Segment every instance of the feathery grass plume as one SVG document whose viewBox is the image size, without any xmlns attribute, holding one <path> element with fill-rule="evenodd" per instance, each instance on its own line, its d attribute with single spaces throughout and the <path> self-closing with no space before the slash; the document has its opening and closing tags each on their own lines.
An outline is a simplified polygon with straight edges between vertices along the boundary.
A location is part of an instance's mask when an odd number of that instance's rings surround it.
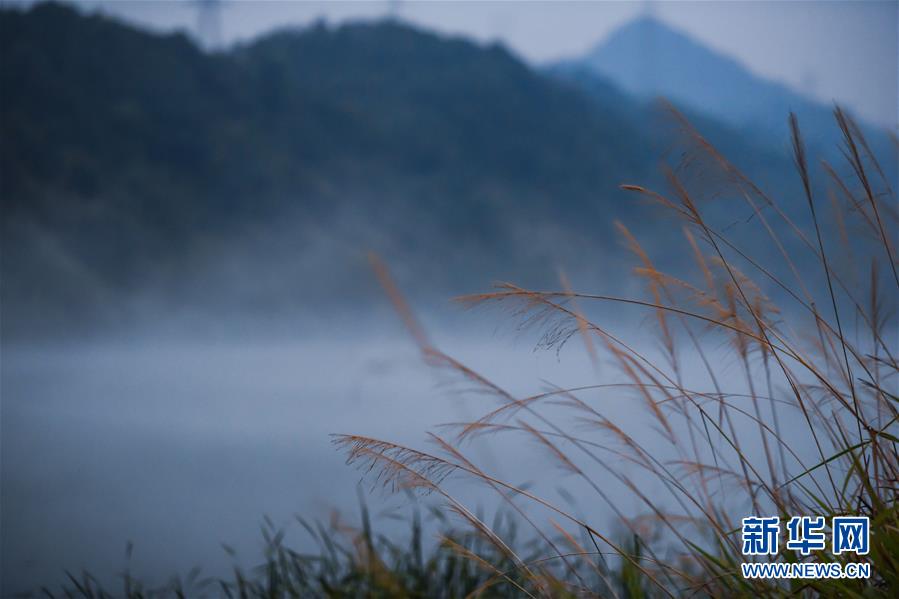
<svg viewBox="0 0 899 599">
<path fill-rule="evenodd" d="M 684 246 L 666 248 L 667 256 L 685 256 L 676 272 L 663 272 L 625 224 L 616 225 L 639 263 L 634 273 L 647 283 L 648 298 L 576 292 L 563 276 L 560 291 L 537 291 L 502 282 L 492 291 L 459 299 L 466 305 L 499 304 L 525 325 L 541 329 L 538 347 L 560 350 L 573 335 L 582 335 L 588 353 L 601 352 L 616 370 L 619 381 L 552 389 L 524 397 L 515 396 L 434 347 L 424 335 L 383 264 L 375 260 L 375 271 L 428 362 L 461 376 L 500 402 L 474 421 L 448 424 L 456 433 L 451 442 L 434 435 L 440 456 L 361 437 L 337 436 L 352 461 L 372 471 L 376 482 L 434 490 L 506 559 L 513 563 L 516 574 L 463 549 L 455 551 L 494 575 L 478 592 L 505 586 L 529 596 L 899 596 L 899 369 L 895 314 L 899 291 L 895 243 L 899 217 L 894 189 L 854 120 L 838 106 L 834 112 L 851 178 L 843 178 L 836 167 L 822 162 L 819 181 L 795 115 L 788 117 L 799 191 L 765 190 L 752 182 L 669 105 L 686 147 L 677 166 L 666 170 L 667 192 L 628 183 L 620 187 L 651 201 L 683 223 Z M 490 473 L 462 454 L 460 443 L 494 443 L 509 435 L 523 436 L 603 502 L 618 523 L 591 522 L 536 490 L 526 490 Z M 863 515 L 871 521 L 870 553 L 863 556 L 814 551 L 809 558 L 780 543 L 778 554 L 758 559 L 742 555 L 739 521 L 749 514 L 781 517 Z M 517 514 L 544 553 L 528 561 L 503 544 L 501 534 L 477 518 L 441 486 L 449 475 L 488 484 Z M 870 563 L 869 579 L 760 580 L 742 578 L 740 563 L 750 561 Z M 612 304 L 651 315 L 660 341 L 660 355 L 603 324 L 601 306 Z M 645 410 L 646 418 L 614 419 L 610 401 L 634 402 Z M 732 220 L 741 209 L 748 216 Z"/>
</svg>

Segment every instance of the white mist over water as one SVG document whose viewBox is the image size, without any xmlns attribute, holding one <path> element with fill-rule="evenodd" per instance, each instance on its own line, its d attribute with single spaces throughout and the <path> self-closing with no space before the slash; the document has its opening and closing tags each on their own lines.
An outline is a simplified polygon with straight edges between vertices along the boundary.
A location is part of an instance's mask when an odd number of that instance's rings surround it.
<svg viewBox="0 0 899 599">
<path fill-rule="evenodd" d="M 230 562 L 219 543 L 228 543 L 252 564 L 262 543 L 259 526 L 266 514 L 278 525 L 289 525 L 295 513 L 311 519 L 324 518 L 336 507 L 353 519 L 358 513 L 355 487 L 361 476 L 330 443 L 330 433 L 357 433 L 413 444 L 422 442 L 426 430 L 444 422 L 472 419 L 488 408 L 453 399 L 421 360 L 415 347 L 399 330 L 396 336 L 357 340 L 318 339 L 295 342 L 220 343 L 205 345 L 168 344 L 163 341 L 98 343 L 85 347 L 4 347 L 2 364 L 3 428 L 3 514 L 3 520 L 4 590 L 62 580 L 64 570 L 90 569 L 104 579 L 123 568 L 125 542 L 134 541 L 134 571 L 161 580 L 199 564 L 208 574 L 225 572 Z M 524 369 L 533 383 L 542 374 L 549 376 L 560 366 L 554 355 L 510 350 L 508 340 L 463 341 L 469 359 L 512 381 Z M 406 499 L 397 496 L 386 503 L 403 504 Z M 381 496 L 372 496 L 373 504 L 385 503 Z"/>
<path fill-rule="evenodd" d="M 316 337 L 289 342 L 265 340 L 205 344 L 146 339 L 49 347 L 4 346 L 2 363 L 3 593 L 63 581 L 65 571 L 89 570 L 113 587 L 125 564 L 125 545 L 133 541 L 132 574 L 156 583 L 200 565 L 205 575 L 226 575 L 234 561 L 222 548 L 222 542 L 237 549 L 237 561 L 247 567 L 260 562 L 263 542 L 259 529 L 265 515 L 288 530 L 288 543 L 302 550 L 312 546 L 293 518 L 324 519 L 336 508 L 351 522 L 358 519 L 357 485 L 362 477 L 331 444 L 330 433 L 361 434 L 434 451 L 425 441 L 428 430 L 451 435 L 437 424 L 474 420 L 499 405 L 495 398 L 472 392 L 472 384 L 425 366 L 414 344 L 398 328 L 394 334 L 374 333 L 355 338 Z M 489 330 L 435 334 L 439 347 L 519 397 L 547 390 L 551 384 L 571 387 L 621 379 L 612 366 L 594 370 L 577 336 L 561 351 L 533 351 L 533 336 L 491 335 Z M 609 510 L 583 482 L 562 473 L 542 448 L 520 435 L 462 447 L 486 471 L 515 484 L 536 483 L 540 492 L 556 499 L 559 485 L 577 499 L 577 510 L 600 525 L 609 523 Z M 645 422 L 649 449 L 657 447 L 648 414 L 633 393 L 610 391 L 589 395 L 604 414 L 617 423 Z M 365 496 L 374 513 L 412 514 L 408 497 L 374 492 Z M 484 487 L 452 483 L 455 492 L 490 512 L 499 504 L 497 497 Z M 631 516 L 645 511 L 609 480 L 608 491 Z M 409 524 L 381 517 L 375 528 L 402 534 Z M 648 478 L 643 490 L 655 498 L 665 494 L 661 484 Z M 645 347 L 655 347 L 646 334 L 638 333 Z M 597 470 L 594 478 L 604 481 L 607 476 Z"/>
</svg>

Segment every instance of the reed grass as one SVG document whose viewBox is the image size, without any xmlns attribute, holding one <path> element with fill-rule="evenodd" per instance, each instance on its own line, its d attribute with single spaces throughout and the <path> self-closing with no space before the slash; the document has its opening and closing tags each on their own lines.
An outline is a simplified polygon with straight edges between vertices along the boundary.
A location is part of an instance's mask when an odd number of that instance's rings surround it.
<svg viewBox="0 0 899 599">
<path fill-rule="evenodd" d="M 515 568 L 495 565 L 495 574 L 471 595 L 506 586 L 523 596 L 693 597 L 819 595 L 846 597 L 899 596 L 899 415 L 896 310 L 899 287 L 896 250 L 897 208 L 894 189 L 854 121 L 837 106 L 834 125 L 842 131 L 845 165 L 811 164 L 795 115 L 788 120 L 799 191 L 780 198 L 756 186 L 670 106 L 686 145 L 680 163 L 666 170 L 667 189 L 661 192 L 630 184 L 621 187 L 656 205 L 682 226 L 683 244 L 663 251 L 693 265 L 662 271 L 624 223 L 618 230 L 638 261 L 634 274 L 646 284 L 647 296 L 635 297 L 578 292 L 563 277 L 559 291 L 536 291 L 504 282 L 491 292 L 460 298 L 466 306 L 501 305 L 524 324 L 541 327 L 541 346 L 558 348 L 578 336 L 596 368 L 611 362 L 622 382 L 550 390 L 522 397 L 513 394 L 431 344 L 381 262 L 372 259 L 377 274 L 428 363 L 471 384 L 497 403 L 477 420 L 449 425 L 448 434 L 430 434 L 428 450 L 357 435 L 337 435 L 334 442 L 347 453 L 348 461 L 370 471 L 377 485 L 432 494 Z M 741 555 L 740 518 L 778 515 L 784 525 L 791 516 L 869 516 L 872 529 L 870 554 L 861 556 L 815 551 L 807 558 L 781 544 L 772 561 L 869 562 L 873 570 L 870 579 L 757 580 L 743 578 L 739 563 L 757 559 Z M 505 435 L 525 436 L 607 507 L 617 523 L 589 521 L 550 496 L 503 479 L 469 458 L 468 443 L 497 443 Z M 488 486 L 540 543 L 542 554 L 526 558 L 454 494 L 449 479 L 471 480 Z M 611 305 L 629 307 L 652 317 L 659 348 L 646 348 L 593 317 Z M 610 396 L 639 404 L 645 416 L 614 420 L 603 407 Z M 721 215 L 748 214 L 737 228 Z M 612 486 L 626 490 L 627 502 L 611 498 Z M 635 429 L 648 424 L 654 429 L 650 442 Z M 481 563 L 485 559 L 459 548 L 459 556 Z M 686 365 L 694 365 L 703 375 L 688 375 Z M 646 480 L 664 493 L 647 492 Z"/>
</svg>

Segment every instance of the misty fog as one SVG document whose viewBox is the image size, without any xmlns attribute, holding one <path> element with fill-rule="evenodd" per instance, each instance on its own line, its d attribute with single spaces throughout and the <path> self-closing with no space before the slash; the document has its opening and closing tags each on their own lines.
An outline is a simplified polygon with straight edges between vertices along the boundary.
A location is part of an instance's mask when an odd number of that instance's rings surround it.
<svg viewBox="0 0 899 599">
<path fill-rule="evenodd" d="M 186 575 L 184 564 L 200 566 L 206 575 L 225 574 L 232 565 L 253 566 L 261 560 L 263 518 L 267 516 L 298 549 L 310 549 L 311 540 L 293 517 L 327 520 L 336 509 L 347 523 L 358 524 L 358 486 L 375 516 L 376 529 L 403 535 L 413 504 L 409 497 L 372 487 L 373 480 L 343 462 L 345 457 L 331 445 L 331 433 L 361 434 L 428 449 L 425 431 L 449 435 L 439 424 L 473 421 L 500 404 L 452 374 L 426 365 L 396 316 L 388 313 L 374 325 L 363 317 L 343 322 L 339 332 L 305 334 L 291 322 L 294 339 L 253 337 L 193 341 L 148 334 L 76 344 L 4 345 L 2 368 L 4 463 L 3 506 L 18 517 L 4 521 L 4 584 L 18 589 L 60 580 L 63 569 L 78 572 L 85 567 L 102 580 L 113 580 L 125 568 L 125 547 L 133 542 L 132 573 L 162 583 L 175 574 Z M 595 369 L 577 337 L 561 350 L 534 350 L 540 334 L 519 328 L 515 316 L 448 309 L 440 326 L 426 319 L 431 338 L 440 348 L 521 398 L 556 386 L 580 386 L 622 380 L 614 365 L 605 361 Z M 484 469 L 514 483 L 533 483 L 539 491 L 557 499 L 560 484 L 576 499 L 578 511 L 604 523 L 613 523 L 608 507 L 576 477 L 565 474 L 551 457 L 534 444 L 516 437 L 466 445 L 464 450 Z M 621 388 L 584 393 L 606 416 L 643 436 L 648 448 L 662 447 L 638 395 Z M 616 331 L 650 349 L 656 344 L 647 320 L 635 311 L 627 318 L 612 318 Z M 493 492 L 469 482 L 453 481 L 453 490 L 490 514 L 502 504 Z M 657 481 L 646 478 L 644 491 L 657 496 L 665 492 Z M 709 343 L 726 362 L 737 359 L 725 348 Z M 607 490 L 612 497 L 628 495 L 611 479 Z M 699 385 L 704 376 L 692 366 L 687 370 Z M 631 516 L 643 512 L 641 505 L 623 507 Z M 423 496 L 417 500 L 440 505 L 435 497 Z M 547 414 L 566 414 L 550 405 Z M 230 557 L 222 543 L 238 552 Z M 636 466 L 628 471 L 640 480 Z"/>
<path fill-rule="evenodd" d="M 262 32 L 248 29 L 233 46 L 202 45 L 179 28 L 145 29 L 89 5 L 27 2 L 0 3 L 2 217 L 0 221 L 0 382 L 2 455 L 0 595 L 66 583 L 66 574 L 87 571 L 113 589 L 124 570 L 153 586 L 201 567 L 201 576 L 224 577 L 262 563 L 266 531 L 283 529 L 290 547 L 318 552 L 300 521 L 360 524 L 360 495 L 377 529 L 402 544 L 414 510 L 443 505 L 439 493 L 392 493 L 333 444 L 335 434 L 358 434 L 438 453 L 432 433 L 454 441 L 458 428 L 515 399 L 529 398 L 542 419 L 513 409 L 457 446 L 478 468 L 578 513 L 616 537 L 623 521 L 665 506 L 674 486 L 712 463 L 722 466 L 707 497 L 722 514 L 749 514 L 753 481 L 732 501 L 727 484 L 734 450 L 714 428 L 727 412 L 747 463 L 769 462 L 757 481 L 801 471 L 824 454 L 793 403 L 811 368 L 792 350 L 805 344 L 841 386 L 841 358 L 822 338 L 865 336 L 861 305 L 872 313 L 874 333 L 857 344 L 860 364 L 895 346 L 887 314 L 897 306 L 899 288 L 878 274 L 892 258 L 875 198 L 897 188 L 895 132 L 841 111 L 808 89 L 791 88 L 649 12 L 597 36 L 593 50 L 549 64 L 527 63 L 516 48 L 444 27 L 422 27 L 430 18 L 319 21 Z M 558 307 L 576 308 L 563 325 L 542 315 L 555 312 L 529 294 L 498 305 L 473 307 L 457 297 L 488 292 L 501 282 L 557 293 Z M 473 510 L 489 515 L 525 506 L 455 472 L 441 484 Z M 562 433 L 554 438 L 590 471 L 587 481 L 526 432 L 526 417 L 590 439 L 589 451 Z M 507 391 L 508 397 L 424 354 L 416 318 L 430 343 Z M 790 454 L 775 469 L 753 417 L 789 432 Z M 611 424 L 627 431 L 670 477 L 646 473 Z M 170 10 L 161 3 L 131 4 L 151 22 Z M 790 380 L 768 365 L 772 354 L 800 373 Z M 531 504 L 535 520 L 548 527 L 559 514 Z M 894 55 L 864 71 L 897 73 Z M 759 9 L 758 22 L 783 21 L 778 9 Z M 893 95 L 889 81 L 876 81 L 869 93 Z M 683 414 L 716 401 L 719 406 L 691 420 Z M 437 523 L 428 519 L 425 538 L 436 544 Z M 865 134 L 854 162 L 845 147 Z M 588 336 L 575 312 L 599 325 Z M 885 203 L 884 218 L 892 227 L 899 215 Z M 855 54 L 862 62 L 888 39 Z M 664 325 L 653 306 L 672 308 Z M 587 419 L 572 397 L 596 410 Z M 657 46 L 670 65 L 645 51 Z M 570 291 L 614 297 L 573 298 Z"/>
</svg>

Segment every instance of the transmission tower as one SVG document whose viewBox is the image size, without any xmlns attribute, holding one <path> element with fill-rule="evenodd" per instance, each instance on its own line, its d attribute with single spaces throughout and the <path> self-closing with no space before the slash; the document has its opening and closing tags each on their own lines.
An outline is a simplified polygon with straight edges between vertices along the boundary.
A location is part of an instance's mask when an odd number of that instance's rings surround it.
<svg viewBox="0 0 899 599">
<path fill-rule="evenodd" d="M 387 18 L 392 21 L 398 21 L 400 17 L 400 14 L 402 6 L 402 0 L 388 0 L 387 5 Z"/>
<path fill-rule="evenodd" d="M 201 45 L 206 49 L 211 51 L 218 50 L 222 43 L 221 22 L 222 0 L 194 0 L 194 3 L 197 8 L 197 19 L 196 34 Z"/>
</svg>

